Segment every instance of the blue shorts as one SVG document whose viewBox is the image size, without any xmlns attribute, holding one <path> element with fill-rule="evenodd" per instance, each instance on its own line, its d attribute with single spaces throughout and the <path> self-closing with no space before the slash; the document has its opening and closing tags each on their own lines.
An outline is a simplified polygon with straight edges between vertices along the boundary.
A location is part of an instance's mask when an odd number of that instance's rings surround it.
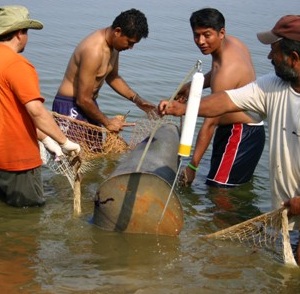
<svg viewBox="0 0 300 294">
<path fill-rule="evenodd" d="M 206 184 L 209 185 L 219 187 L 225 187 L 225 188 L 237 186 L 250 181 L 263 151 L 265 142 L 265 134 L 264 125 L 231 124 L 233 125 L 219 126 L 217 128 L 214 136 L 210 170 L 207 177 Z"/>
<path fill-rule="evenodd" d="M 81 108 L 76 105 L 74 97 L 69 97 L 58 95 L 56 95 L 54 99 L 52 107 L 52 111 L 56 112 L 60 114 L 64 115 L 83 121 L 96 125 L 101 126 L 99 123 L 91 119 L 86 116 Z M 98 103 L 94 100 L 95 105 L 98 107 Z"/>
</svg>

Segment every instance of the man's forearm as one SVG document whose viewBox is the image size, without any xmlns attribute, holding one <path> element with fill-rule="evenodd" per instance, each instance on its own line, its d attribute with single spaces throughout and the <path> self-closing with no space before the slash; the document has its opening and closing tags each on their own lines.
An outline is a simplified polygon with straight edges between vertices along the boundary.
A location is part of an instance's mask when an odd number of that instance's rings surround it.
<svg viewBox="0 0 300 294">
<path fill-rule="evenodd" d="M 59 127 L 56 123 L 51 114 L 43 105 L 40 101 L 36 100 L 37 101 L 32 101 L 27 103 L 25 106 L 35 125 L 37 129 L 39 129 L 42 133 L 38 133 L 39 139 L 43 139 L 43 135 L 41 134 L 43 133 L 49 136 L 59 143 L 59 144 L 63 144 L 65 143 L 67 139 L 65 135 L 62 132 Z"/>
<path fill-rule="evenodd" d="M 117 93 L 127 99 L 134 102 L 134 99 L 137 94 L 134 90 L 133 91 L 121 76 L 118 76 L 111 80 L 107 80 L 108 85 Z"/>
<path fill-rule="evenodd" d="M 215 117 L 228 113 L 232 112 L 241 111 L 241 109 L 236 106 L 225 91 L 221 91 L 221 92 L 214 93 L 210 95 L 203 97 L 200 102 L 200 108 L 199 106 L 198 116 L 205 117 Z"/>
<path fill-rule="evenodd" d="M 92 120 L 97 122 L 102 125 L 105 126 L 109 124 L 109 118 L 96 106 L 95 102 L 91 99 L 83 101 L 81 101 L 83 100 L 78 98 L 76 101 L 76 103 L 88 118 Z"/>
</svg>

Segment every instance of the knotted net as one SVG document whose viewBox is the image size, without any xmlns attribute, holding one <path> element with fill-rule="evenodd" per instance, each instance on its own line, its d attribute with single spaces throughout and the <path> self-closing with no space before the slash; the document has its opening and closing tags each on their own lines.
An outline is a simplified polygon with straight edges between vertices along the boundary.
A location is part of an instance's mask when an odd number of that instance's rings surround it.
<svg viewBox="0 0 300 294">
<path fill-rule="evenodd" d="M 43 163 L 55 173 L 66 176 L 74 192 L 74 210 L 77 214 L 81 212 L 81 206 L 80 202 L 81 196 L 81 190 L 80 185 L 83 175 L 95 165 L 96 159 L 101 157 L 110 153 L 123 153 L 129 150 L 129 146 L 122 137 L 121 133 L 110 132 L 105 128 L 90 124 L 67 116 L 52 112 L 52 114 L 56 122 L 66 137 L 80 145 L 81 149 L 79 156 L 71 157 L 63 156 L 58 159 L 46 150 L 43 144 L 40 144 L 40 152 Z"/>
<path fill-rule="evenodd" d="M 81 149 L 79 156 L 71 157 L 63 156 L 57 160 L 52 153 L 48 152 L 42 143 L 40 143 L 40 152 L 43 163 L 55 173 L 66 176 L 74 192 L 74 210 L 77 214 L 81 212 L 80 204 L 81 194 L 81 190 L 80 186 L 83 175 L 94 167 L 98 159 L 109 154 L 121 154 L 134 149 L 136 145 L 149 135 L 157 125 L 157 120 L 161 123 L 177 123 L 175 118 L 167 116 L 158 119 L 140 118 L 134 125 L 129 143 L 126 142 L 121 133 L 111 132 L 105 128 L 101 127 L 60 114 L 52 112 L 53 117 L 66 137 L 80 145 Z"/>
<path fill-rule="evenodd" d="M 266 213 L 246 221 L 208 235 L 202 237 L 206 239 L 210 239 L 239 242 L 250 248 L 257 249 L 261 249 L 266 253 L 276 260 L 282 263 L 292 265 L 297 265 L 292 251 L 288 228 L 288 223 L 287 210 L 285 207 Z"/>
</svg>

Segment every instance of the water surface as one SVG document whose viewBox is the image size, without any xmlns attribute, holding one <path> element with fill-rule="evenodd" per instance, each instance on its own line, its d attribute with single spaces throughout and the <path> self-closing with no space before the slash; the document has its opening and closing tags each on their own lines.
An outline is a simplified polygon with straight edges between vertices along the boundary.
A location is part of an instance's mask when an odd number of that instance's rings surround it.
<svg viewBox="0 0 300 294">
<path fill-rule="evenodd" d="M 93 211 L 93 198 L 100 183 L 109 176 L 118 161 L 118 157 L 104 159 L 89 173 L 85 176 L 82 185 L 82 217 L 74 217 L 72 191 L 65 177 L 54 174 L 45 167 L 43 171 L 45 192 L 48 202 L 43 208 L 15 209 L 0 203 L 0 275 L 1 293 L 220 293 L 297 293 L 299 288 L 299 270 L 282 266 L 262 253 L 233 244 L 202 241 L 200 236 L 271 210 L 268 169 L 268 148 L 266 143 L 266 147 L 251 183 L 233 190 L 210 189 L 203 184 L 209 168 L 210 150 L 206 153 L 195 181 L 191 187 L 178 191 L 185 215 L 184 229 L 177 238 L 170 237 L 122 234 L 103 231 L 90 223 Z M 256 38 L 256 32 L 270 29 L 281 15 L 299 13 L 299 0 L 292 0 L 287 3 L 279 0 L 271 1 L 220 0 L 206 1 L 153 0 L 149 1 L 128 0 L 124 1 L 69 0 L 63 1 L 21 0 L 17 3 L 25 5 L 30 9 L 33 18 L 41 20 L 45 26 L 43 31 L 29 31 L 29 43 L 24 54 L 35 64 L 40 76 L 41 90 L 46 99 L 46 105 L 49 110 L 73 49 L 80 40 L 95 29 L 109 25 L 120 12 L 134 7 L 143 11 L 149 20 L 150 36 L 136 45 L 134 49 L 121 53 L 120 72 L 129 85 L 143 97 L 157 103 L 164 97 L 170 97 L 198 59 L 202 59 L 204 72 L 210 69 L 210 56 L 203 56 L 193 42 L 189 21 L 190 14 L 197 9 L 209 6 L 219 9 L 225 15 L 227 32 L 240 38 L 249 46 L 258 76 L 274 70 L 266 57 L 270 48 L 259 43 Z M 134 121 L 143 116 L 142 112 L 116 94 L 105 85 L 98 99 L 102 109 L 110 116 L 130 111 L 129 121 Z M 126 138 L 130 138 L 130 130 L 123 132 Z M 198 119 L 197 130 L 202 122 Z"/>
</svg>

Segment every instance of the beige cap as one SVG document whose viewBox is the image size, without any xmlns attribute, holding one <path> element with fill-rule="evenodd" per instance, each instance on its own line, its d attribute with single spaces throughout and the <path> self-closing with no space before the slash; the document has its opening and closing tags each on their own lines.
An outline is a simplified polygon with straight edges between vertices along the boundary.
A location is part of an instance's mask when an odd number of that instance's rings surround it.
<svg viewBox="0 0 300 294">
<path fill-rule="evenodd" d="M 27 8 L 23 6 L 13 5 L 11 6 L 4 6 L 0 7 L 0 35 L 2 35 L 15 31 L 22 29 L 35 29 L 39 30 L 43 28 L 43 24 L 40 22 L 36 20 L 30 19 L 29 12 Z"/>
</svg>

